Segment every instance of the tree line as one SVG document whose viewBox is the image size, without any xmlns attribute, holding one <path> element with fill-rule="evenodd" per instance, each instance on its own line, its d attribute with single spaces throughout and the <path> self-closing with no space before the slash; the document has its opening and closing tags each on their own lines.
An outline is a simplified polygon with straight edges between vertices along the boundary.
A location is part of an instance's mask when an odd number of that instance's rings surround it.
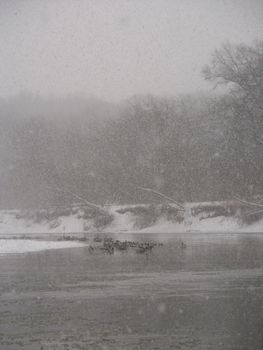
<svg viewBox="0 0 263 350">
<path fill-rule="evenodd" d="M 182 202 L 231 199 L 235 195 L 247 197 L 262 193 L 263 173 L 262 151 L 263 143 L 263 41 L 258 41 L 250 45 L 237 45 L 225 44 L 213 53 L 210 62 L 202 71 L 204 78 L 215 88 L 213 93 L 199 93 L 167 98 L 149 95 L 133 96 L 119 105 L 95 99 L 72 96 L 65 98 L 45 98 L 28 94 L 22 94 L 6 100 L 0 100 L 0 204 L 1 208 L 38 207 L 73 203 L 77 200 L 70 193 L 74 193 L 94 203 L 102 205 L 108 203 L 128 203 L 149 202 L 157 200 L 151 193 L 140 191 L 139 187 L 151 188 Z M 65 189 L 65 192 L 54 190 L 58 187 Z M 220 85 L 220 93 L 216 88 Z"/>
</svg>

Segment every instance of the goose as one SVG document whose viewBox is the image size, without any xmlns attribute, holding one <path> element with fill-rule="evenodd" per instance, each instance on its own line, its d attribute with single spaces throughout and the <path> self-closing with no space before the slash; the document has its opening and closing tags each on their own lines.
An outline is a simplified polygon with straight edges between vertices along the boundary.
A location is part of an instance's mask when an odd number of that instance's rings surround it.
<svg viewBox="0 0 263 350">
<path fill-rule="evenodd" d="M 94 248 L 91 244 L 88 248 L 88 250 L 91 254 L 92 253 L 94 252 Z"/>
<path fill-rule="evenodd" d="M 185 244 L 182 240 L 181 244 L 181 248 L 184 249 L 187 247 L 186 242 Z"/>
</svg>

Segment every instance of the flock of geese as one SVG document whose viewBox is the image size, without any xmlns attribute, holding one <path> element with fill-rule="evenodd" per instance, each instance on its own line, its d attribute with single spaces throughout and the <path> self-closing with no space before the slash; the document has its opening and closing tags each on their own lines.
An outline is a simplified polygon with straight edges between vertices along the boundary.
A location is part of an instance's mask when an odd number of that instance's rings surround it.
<svg viewBox="0 0 263 350">
<path fill-rule="evenodd" d="M 135 249 L 135 252 L 139 254 L 145 254 L 147 255 L 152 252 L 153 248 L 157 246 L 163 246 L 163 243 L 149 242 L 127 241 L 114 240 L 111 238 L 107 238 L 107 237 L 103 239 L 99 237 L 95 237 L 94 242 L 98 243 L 102 243 L 102 246 L 99 247 L 103 252 L 109 254 L 114 254 L 116 250 L 117 251 L 123 252 L 127 252 L 129 248 L 131 248 Z M 180 249 L 184 249 L 188 246 L 182 241 L 180 244 Z M 89 251 L 92 253 L 95 249 L 91 244 L 89 247 Z"/>
</svg>

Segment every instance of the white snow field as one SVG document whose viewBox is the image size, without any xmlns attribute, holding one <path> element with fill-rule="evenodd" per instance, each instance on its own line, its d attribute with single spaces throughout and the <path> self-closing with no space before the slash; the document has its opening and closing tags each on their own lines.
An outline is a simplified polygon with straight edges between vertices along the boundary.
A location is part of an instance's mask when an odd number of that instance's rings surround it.
<svg viewBox="0 0 263 350">
<path fill-rule="evenodd" d="M 59 249 L 79 247 L 84 246 L 84 244 L 79 242 L 69 242 L 61 241 L 63 242 L 45 241 L 32 240 L 12 239 L 1 239 L 0 242 L 0 256 L 6 254 L 12 254 L 23 253 L 34 252 L 53 249 Z"/>
</svg>

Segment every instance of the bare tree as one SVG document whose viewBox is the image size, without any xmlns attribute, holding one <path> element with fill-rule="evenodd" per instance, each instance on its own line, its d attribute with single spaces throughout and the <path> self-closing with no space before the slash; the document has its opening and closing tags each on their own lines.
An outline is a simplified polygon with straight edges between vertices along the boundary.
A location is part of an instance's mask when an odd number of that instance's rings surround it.
<svg viewBox="0 0 263 350">
<path fill-rule="evenodd" d="M 262 186 L 262 142 L 263 138 L 262 134 L 263 126 L 263 39 L 249 46 L 244 44 L 234 45 L 226 43 L 213 53 L 210 64 L 204 67 L 203 74 L 205 79 L 218 85 L 223 85 L 228 87 L 228 98 L 227 102 L 232 113 L 228 127 L 228 153 L 233 156 L 230 160 L 235 170 L 235 177 L 239 186 L 234 186 L 236 191 L 241 184 L 246 189 L 251 188 L 254 193 L 261 190 Z"/>
<path fill-rule="evenodd" d="M 210 64 L 204 67 L 203 72 L 204 78 L 217 84 L 230 85 L 233 93 L 240 95 L 259 107 L 262 112 L 263 108 L 262 96 L 263 94 L 263 39 L 262 41 L 258 41 L 252 46 L 242 44 L 238 45 L 232 45 L 228 43 L 223 44 L 220 49 L 216 50 L 213 54 Z"/>
</svg>

